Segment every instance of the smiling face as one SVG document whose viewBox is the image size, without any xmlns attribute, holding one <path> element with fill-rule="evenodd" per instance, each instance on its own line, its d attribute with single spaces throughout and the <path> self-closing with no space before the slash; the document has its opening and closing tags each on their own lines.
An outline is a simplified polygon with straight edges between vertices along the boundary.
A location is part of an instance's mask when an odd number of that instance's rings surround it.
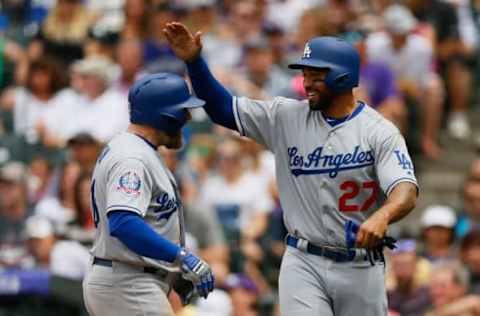
<svg viewBox="0 0 480 316">
<path fill-rule="evenodd" d="M 307 96 L 309 102 L 309 106 L 312 111 L 319 111 L 317 110 L 325 111 L 331 105 L 334 95 L 332 91 L 328 89 L 325 83 L 325 79 L 327 75 L 329 70 L 325 69 L 321 69 L 305 67 L 303 70 L 304 81 L 303 83 Z"/>
</svg>

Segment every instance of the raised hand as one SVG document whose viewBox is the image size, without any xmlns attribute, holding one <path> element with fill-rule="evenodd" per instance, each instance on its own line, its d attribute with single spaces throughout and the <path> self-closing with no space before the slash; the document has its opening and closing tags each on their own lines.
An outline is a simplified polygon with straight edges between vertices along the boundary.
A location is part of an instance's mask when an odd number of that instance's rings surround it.
<svg viewBox="0 0 480 316">
<path fill-rule="evenodd" d="M 201 32 L 197 32 L 194 36 L 182 23 L 176 22 L 167 23 L 163 31 L 163 32 L 176 56 L 181 59 L 188 62 L 196 59 L 199 55 L 202 48 L 201 39 Z"/>
<path fill-rule="evenodd" d="M 194 255 L 182 249 L 180 252 L 178 259 L 179 260 L 183 278 L 192 282 L 195 287 L 198 294 L 206 299 L 208 295 L 214 288 L 214 277 L 210 267 L 206 262 Z"/>
</svg>

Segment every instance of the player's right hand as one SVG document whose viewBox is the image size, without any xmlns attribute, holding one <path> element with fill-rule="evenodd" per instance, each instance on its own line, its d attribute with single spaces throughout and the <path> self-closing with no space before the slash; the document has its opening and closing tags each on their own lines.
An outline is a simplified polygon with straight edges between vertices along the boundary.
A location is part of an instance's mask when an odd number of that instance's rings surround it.
<svg viewBox="0 0 480 316">
<path fill-rule="evenodd" d="M 211 269 L 209 265 L 204 261 L 198 257 L 189 252 L 182 248 L 178 256 L 178 261 L 180 264 L 182 275 L 185 279 L 190 280 L 194 285 L 199 295 L 207 299 L 208 294 L 214 289 L 214 277 Z"/>
<path fill-rule="evenodd" d="M 202 48 L 201 39 L 201 32 L 198 32 L 194 35 L 182 24 L 178 22 L 167 23 L 163 31 L 163 32 L 176 56 L 181 59 L 185 61 L 192 61 L 198 57 Z"/>
</svg>

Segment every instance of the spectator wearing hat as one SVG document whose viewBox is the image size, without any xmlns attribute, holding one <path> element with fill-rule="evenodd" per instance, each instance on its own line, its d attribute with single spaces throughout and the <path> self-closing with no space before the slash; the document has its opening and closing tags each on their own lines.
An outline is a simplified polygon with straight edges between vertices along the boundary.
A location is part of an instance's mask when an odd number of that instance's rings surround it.
<svg viewBox="0 0 480 316">
<path fill-rule="evenodd" d="M 117 78 L 118 70 L 113 63 L 104 58 L 98 57 L 90 57 L 76 62 L 73 66 L 74 71 L 78 77 L 76 84 L 81 96 L 77 98 L 77 102 L 66 108 L 50 113 L 45 123 L 45 127 L 50 138 L 56 138 L 58 146 L 64 145 L 68 139 L 81 132 L 85 132 L 90 134 L 100 142 L 106 142 L 119 132 L 125 130 L 129 122 L 128 104 L 126 98 L 116 90 L 110 88 L 113 81 Z"/>
<path fill-rule="evenodd" d="M 460 246 L 460 256 L 463 262 L 466 266 L 470 273 L 470 293 L 480 295 L 480 231 L 470 231 L 462 240 Z"/>
<path fill-rule="evenodd" d="M 23 232 L 26 218 L 30 215 L 31 211 L 28 205 L 27 198 L 27 172 L 26 168 L 23 164 L 16 162 L 9 162 L 0 169 L 0 267 L 22 266 L 26 258 L 26 250 L 23 244 L 25 240 Z"/>
<path fill-rule="evenodd" d="M 47 268 L 52 274 L 71 279 L 81 280 L 87 271 L 90 261 L 90 255 L 87 249 L 75 241 L 65 240 L 59 240 L 56 236 L 55 228 L 49 220 L 40 216 L 31 216 L 26 220 L 25 227 L 28 248 L 30 252 L 35 259 L 36 267 L 41 268 Z"/>
<path fill-rule="evenodd" d="M 426 157 L 434 159 L 440 157 L 441 151 L 437 140 L 442 116 L 443 96 L 442 82 L 440 78 L 433 70 L 433 49 L 430 43 L 420 35 L 414 34 L 414 30 L 417 26 L 417 21 L 408 8 L 397 4 L 389 7 L 383 13 L 385 32 L 372 33 L 367 39 L 366 43 L 368 59 L 374 62 L 382 62 L 388 65 L 394 72 L 400 90 L 408 103 L 420 106 L 421 110 L 416 112 L 421 113 L 420 128 L 421 132 L 420 147 Z"/>
<path fill-rule="evenodd" d="M 403 315 L 419 316 L 423 314 L 429 305 L 428 283 L 429 279 L 429 272 L 431 268 L 430 264 L 425 259 L 417 257 L 416 250 L 416 241 L 412 239 L 404 239 L 397 242 L 397 248 L 391 252 L 390 259 L 389 273 L 387 275 L 387 282 L 389 289 L 387 292 L 388 296 L 389 308 Z"/>
<path fill-rule="evenodd" d="M 223 288 L 229 293 L 232 303 L 233 310 L 231 314 L 233 316 L 258 316 L 257 304 L 258 290 L 254 282 L 250 278 L 245 275 L 241 274 L 232 274 L 224 281 Z"/>
<path fill-rule="evenodd" d="M 424 245 L 420 255 L 432 262 L 453 259 L 457 256 L 453 248 L 454 236 L 454 229 L 456 221 L 456 216 L 453 208 L 443 205 L 433 205 L 426 208 L 421 218 L 422 236 Z"/>
</svg>

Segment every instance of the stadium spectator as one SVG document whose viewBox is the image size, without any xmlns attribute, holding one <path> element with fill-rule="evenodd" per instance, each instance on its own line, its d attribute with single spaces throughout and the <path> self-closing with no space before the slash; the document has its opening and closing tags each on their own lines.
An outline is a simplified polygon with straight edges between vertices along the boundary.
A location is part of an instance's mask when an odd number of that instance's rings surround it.
<svg viewBox="0 0 480 316">
<path fill-rule="evenodd" d="M 120 69 L 120 73 L 117 79 L 113 82 L 112 87 L 115 90 L 119 92 L 127 99 L 128 94 L 128 90 L 135 80 L 139 78 L 142 74 L 143 60 L 143 47 L 141 41 L 134 39 L 129 40 L 121 40 L 116 48 L 116 61 Z"/>
<path fill-rule="evenodd" d="M 88 11 L 80 0 L 58 0 L 54 8 L 50 10 L 47 17 L 43 22 L 35 40 L 30 43 L 29 54 L 37 58 L 46 54 L 54 56 L 57 61 L 62 62 L 64 66 L 68 66 L 74 61 L 83 57 L 83 44 L 88 35 L 88 31 L 97 18 L 93 13 Z"/>
<path fill-rule="evenodd" d="M 176 8 L 173 3 L 167 1 L 154 4 L 150 12 L 148 29 L 149 29 L 148 37 L 144 41 L 143 54 L 144 52 L 144 62 L 146 70 L 151 73 L 158 72 L 170 72 L 178 74 L 182 76 L 185 72 L 185 64 L 176 57 L 166 41 L 166 40 L 162 31 L 166 23 L 174 21 L 177 16 Z"/>
<path fill-rule="evenodd" d="M 257 299 L 258 290 L 254 282 L 249 278 L 245 275 L 239 274 L 231 274 L 225 281 L 223 286 L 228 292 L 230 296 L 232 303 L 233 310 L 231 316 L 255 316 L 259 315 L 256 308 L 258 297 Z"/>
<path fill-rule="evenodd" d="M 79 133 L 69 139 L 67 143 L 67 147 L 70 151 L 71 156 L 70 157 L 71 161 L 77 163 L 79 167 L 81 172 L 85 172 L 89 173 L 93 172 L 98 156 L 101 150 L 101 143 L 100 143 L 88 133 Z"/>
<path fill-rule="evenodd" d="M 418 20 L 422 23 L 419 32 L 425 37 L 429 39 L 435 49 L 435 54 L 438 61 L 439 70 L 444 77 L 448 95 L 448 99 L 451 111 L 448 117 L 447 124 L 448 131 L 452 137 L 459 139 L 468 139 L 471 133 L 471 129 L 467 111 L 470 100 L 472 87 L 472 75 L 469 69 L 472 64 L 471 57 L 471 53 L 461 40 L 459 25 L 456 9 L 447 1 L 435 0 L 408 0 L 407 3 Z"/>
<path fill-rule="evenodd" d="M 148 28 L 150 9 L 150 1 L 146 0 L 125 0 L 123 11 L 124 15 L 123 19 L 124 21 L 121 36 L 124 39 L 128 39 L 141 40 L 145 39 L 148 33 Z"/>
<path fill-rule="evenodd" d="M 249 39 L 244 46 L 244 67 L 240 69 L 242 75 L 255 86 L 257 90 L 262 90 L 266 97 L 269 97 L 278 95 L 287 96 L 293 94 L 290 90 L 290 77 L 281 69 L 273 63 L 273 54 L 266 38 L 262 37 Z"/>
<path fill-rule="evenodd" d="M 470 232 L 462 239 L 460 247 L 460 253 L 462 261 L 466 267 L 469 271 L 470 287 L 469 293 L 480 295 L 480 232 L 475 230 Z"/>
<path fill-rule="evenodd" d="M 81 77 L 82 83 L 81 88 L 84 96 L 83 101 L 77 105 L 76 113 L 75 117 L 71 117 L 69 121 L 70 125 L 70 132 L 66 139 L 68 139 L 76 134 L 83 132 L 89 133 L 96 139 L 101 142 L 105 142 L 119 132 L 125 130 L 129 122 L 128 115 L 128 107 L 126 98 L 118 92 L 110 88 L 113 81 L 117 76 L 117 72 L 112 63 L 105 59 L 96 57 L 91 57 L 82 60 L 75 64 L 75 70 Z"/>
<path fill-rule="evenodd" d="M 469 287 L 468 272 L 462 265 L 457 262 L 444 262 L 434 267 L 432 271 L 432 277 L 429 288 L 431 303 L 431 307 L 425 316 L 445 316 L 468 315 L 476 315 L 480 309 L 480 297 L 473 295 L 466 295 Z"/>
<path fill-rule="evenodd" d="M 420 253 L 425 258 L 432 262 L 454 259 L 457 256 L 454 248 L 454 229 L 456 221 L 455 211 L 451 207 L 443 205 L 431 205 L 426 208 L 423 213 L 421 219 L 423 246 L 423 248 Z"/>
<path fill-rule="evenodd" d="M 462 206 L 455 229 L 456 238 L 461 239 L 468 233 L 473 230 L 480 230 L 480 179 L 473 175 L 469 177 L 464 181 L 462 193 Z M 476 164 L 472 164 L 472 170 Z"/>
<path fill-rule="evenodd" d="M 78 177 L 74 186 L 75 202 L 75 215 L 73 221 L 68 226 L 66 230 L 66 234 L 68 238 L 75 240 L 85 245 L 90 245 L 92 244 L 95 232 L 95 224 L 93 219 L 93 215 L 91 207 L 91 173 L 83 172 Z"/>
<path fill-rule="evenodd" d="M 35 266 L 39 268 L 47 268 L 52 274 L 71 279 L 82 280 L 90 264 L 90 255 L 87 249 L 75 241 L 61 240 L 57 239 L 55 235 L 55 228 L 49 220 L 40 216 L 32 216 L 27 219 L 25 223 L 25 227 L 28 249 L 35 259 Z"/>
<path fill-rule="evenodd" d="M 373 61 L 368 58 L 367 53 L 366 38 L 368 35 L 367 31 L 361 31 L 356 33 L 350 33 L 350 37 L 346 39 L 354 43 L 360 55 L 361 60 L 360 75 L 360 85 L 357 91 L 359 98 L 378 111 L 385 117 L 394 123 L 404 135 L 407 131 L 407 108 L 401 95 L 393 72 L 389 65 L 381 61 Z"/>
<path fill-rule="evenodd" d="M 59 64 L 53 59 L 49 57 L 44 57 L 30 63 L 27 75 L 27 80 L 25 88 L 21 87 L 16 87 L 13 96 L 13 108 L 14 132 L 18 135 L 24 136 L 29 143 L 33 144 L 38 143 L 43 140 L 43 127 L 41 123 L 43 114 L 51 108 L 61 107 L 65 96 L 62 90 L 66 85 L 66 81 Z"/>
<path fill-rule="evenodd" d="M 402 315 L 420 316 L 424 313 L 429 305 L 428 283 L 430 266 L 424 259 L 418 257 L 416 253 L 416 241 L 411 239 L 397 241 L 397 248 L 391 253 L 390 262 L 391 275 L 392 279 L 390 282 L 395 284 L 389 285 L 388 296 L 389 307 Z"/>
<path fill-rule="evenodd" d="M 433 49 L 431 45 L 425 38 L 413 33 L 417 23 L 411 12 L 406 7 L 399 5 L 392 5 L 385 10 L 383 14 L 384 26 L 386 31 L 373 33 L 367 39 L 367 56 L 371 62 L 382 62 L 386 64 L 394 71 L 399 88 L 407 102 L 421 107 L 420 125 L 421 133 L 420 145 L 422 152 L 429 158 L 439 158 L 441 152 L 438 142 L 438 134 L 442 117 L 443 93 L 442 80 L 432 69 L 433 63 Z"/>
<path fill-rule="evenodd" d="M 27 257 L 25 246 L 24 226 L 26 218 L 31 214 L 31 210 L 28 204 L 27 197 L 27 171 L 25 166 L 17 162 L 11 162 L 0 168 L 0 267 L 18 267 L 24 264 Z"/>
</svg>

